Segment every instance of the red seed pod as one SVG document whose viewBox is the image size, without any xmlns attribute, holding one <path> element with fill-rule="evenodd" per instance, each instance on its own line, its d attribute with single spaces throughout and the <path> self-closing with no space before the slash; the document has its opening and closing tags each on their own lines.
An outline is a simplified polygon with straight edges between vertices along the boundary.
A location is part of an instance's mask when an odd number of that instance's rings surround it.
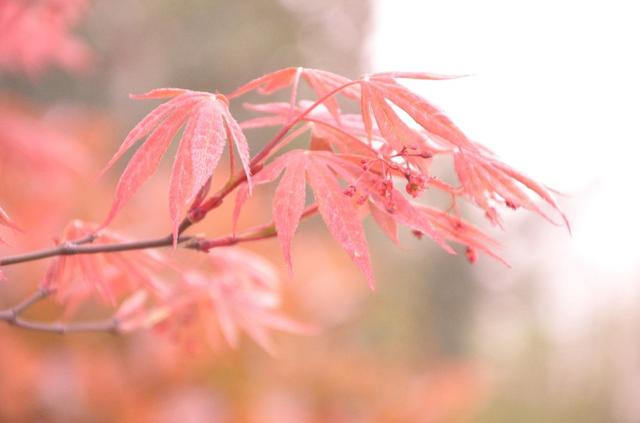
<svg viewBox="0 0 640 423">
<path fill-rule="evenodd" d="M 412 235 L 419 240 L 421 240 L 423 238 L 424 234 L 422 231 L 416 230 L 412 230 Z"/>
<path fill-rule="evenodd" d="M 472 248 L 471 247 L 467 247 L 465 252 L 467 260 L 471 263 L 473 264 L 474 263 L 477 261 L 477 255 L 476 251 Z"/>
<path fill-rule="evenodd" d="M 517 205 L 513 202 L 512 201 L 507 199 L 506 201 L 505 199 L 505 204 L 507 207 L 512 209 L 515 210 L 518 208 L 518 205 Z"/>
<path fill-rule="evenodd" d="M 344 195 L 345 195 L 349 197 L 353 197 L 355 195 L 356 191 L 356 187 L 352 185 L 350 185 L 343 191 Z"/>
</svg>

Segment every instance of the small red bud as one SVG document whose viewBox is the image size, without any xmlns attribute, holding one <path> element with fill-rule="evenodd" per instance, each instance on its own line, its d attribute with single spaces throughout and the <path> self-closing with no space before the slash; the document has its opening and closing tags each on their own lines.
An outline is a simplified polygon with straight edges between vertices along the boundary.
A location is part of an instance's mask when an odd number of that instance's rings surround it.
<svg viewBox="0 0 640 423">
<path fill-rule="evenodd" d="M 412 233 L 416 239 L 421 240 L 423 238 L 424 234 L 424 233 L 418 230 L 412 230 Z"/>
<path fill-rule="evenodd" d="M 349 197 L 353 197 L 356 192 L 356 187 L 352 185 L 350 185 L 344 190 L 343 194 Z"/>
<path fill-rule="evenodd" d="M 477 261 L 477 255 L 476 251 L 472 248 L 471 247 L 467 247 L 465 253 L 468 261 L 473 264 L 474 263 Z"/>
</svg>

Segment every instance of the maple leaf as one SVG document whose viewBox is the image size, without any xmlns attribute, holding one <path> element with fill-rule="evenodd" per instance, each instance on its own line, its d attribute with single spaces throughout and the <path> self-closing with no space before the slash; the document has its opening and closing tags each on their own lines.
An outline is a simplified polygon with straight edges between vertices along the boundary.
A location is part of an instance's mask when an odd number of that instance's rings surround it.
<svg viewBox="0 0 640 423">
<path fill-rule="evenodd" d="M 300 334 L 308 334 L 313 330 L 310 326 L 296 321 L 283 314 L 279 309 L 281 304 L 280 283 L 277 273 L 271 264 L 256 254 L 240 248 L 223 248 L 211 251 L 208 255 L 214 271 L 211 275 L 193 272 L 186 273 L 168 300 L 155 311 L 155 317 L 150 319 L 148 315 L 142 318 L 141 322 L 159 321 L 155 325 L 158 330 L 171 333 L 188 342 L 194 339 L 205 339 L 211 348 L 218 349 L 220 336 L 233 348 L 238 348 L 240 331 L 244 332 L 269 353 L 274 354 L 275 350 L 270 334 L 271 329 Z"/>
<path fill-rule="evenodd" d="M 467 246 L 467 248 L 481 251 L 499 261 L 508 267 L 508 263 L 494 251 L 501 245 L 498 242 L 478 227 L 457 216 L 452 215 L 435 208 L 420 204 L 413 204 L 417 209 L 428 217 L 430 221 L 439 232 L 447 239 Z"/>
<path fill-rule="evenodd" d="M 55 291 L 57 299 L 66 305 L 68 313 L 73 312 L 81 302 L 95 294 L 107 304 L 114 306 L 120 297 L 141 288 L 159 298 L 168 295 L 167 287 L 154 277 L 153 273 L 166 264 L 163 258 L 152 250 L 136 250 L 138 251 L 100 253 L 88 255 L 79 255 L 59 256 L 53 259 L 47 271 L 43 284 L 44 288 Z M 125 237 L 113 231 L 102 229 L 97 232 L 98 226 L 78 220 L 74 220 L 65 228 L 60 243 L 71 242 L 91 236 L 94 244 L 109 244 L 129 241 Z"/>
<path fill-rule="evenodd" d="M 525 188 L 534 193 L 541 198 L 560 214 L 567 228 L 571 229 L 568 220 L 557 204 L 548 190 L 543 186 L 499 161 L 487 155 L 482 155 L 473 152 L 459 151 L 454 154 L 454 166 L 464 192 L 480 207 L 485 210 L 486 217 L 494 224 L 500 224 L 500 217 L 494 205 L 503 204 L 512 209 L 522 207 L 538 214 L 554 224 L 555 222 L 533 202 Z"/>
<path fill-rule="evenodd" d="M 363 228 L 354 205 L 344 193 L 343 189 L 329 165 L 319 152 L 300 150 L 292 150 L 277 158 L 258 173 L 254 181 L 259 184 L 274 181 L 285 168 L 286 170 L 275 192 L 273 204 L 273 213 L 276 230 L 287 265 L 291 270 L 291 243 L 304 209 L 305 197 L 305 179 L 309 182 L 321 216 L 333 238 L 339 243 L 364 274 L 370 286 L 374 287 L 374 280 L 368 248 Z M 246 192 L 247 188 L 242 186 L 236 198 L 235 221 L 247 197 Z"/>
<path fill-rule="evenodd" d="M 388 101 L 396 105 L 420 126 L 424 129 L 433 142 L 446 146 L 454 146 L 475 151 L 477 148 L 455 124 L 439 109 L 421 96 L 411 91 L 397 82 L 396 78 L 436 80 L 456 78 L 459 76 L 446 76 L 423 73 L 389 72 L 365 76 L 360 82 L 362 91 L 361 102 L 361 112 L 364 120 L 370 126 L 372 111 L 376 122 L 384 138 L 388 140 L 397 151 L 409 143 L 423 144 L 422 137 L 417 137 L 408 126 L 389 105 Z"/>
<path fill-rule="evenodd" d="M 322 70 L 298 67 L 291 67 L 282 69 L 255 79 L 241 86 L 228 95 L 230 99 L 240 96 L 254 90 L 264 95 L 271 94 L 288 86 L 292 87 L 290 99 L 290 104 L 293 108 L 296 105 L 299 82 L 302 77 L 305 80 L 315 93 L 318 99 L 324 99 L 323 103 L 337 122 L 340 120 L 341 114 L 340 107 L 335 96 L 329 95 L 338 89 L 344 96 L 355 100 L 359 95 L 357 89 L 352 86 L 353 81 L 343 76 L 337 74 Z"/>
<path fill-rule="evenodd" d="M 235 144 L 250 187 L 251 179 L 249 166 L 250 160 L 248 143 L 240 127 L 231 114 L 226 99 L 220 95 L 203 92 L 169 88 L 164 88 L 151 91 L 145 94 L 132 96 L 137 99 L 149 99 L 170 98 L 170 100 L 155 108 L 131 130 L 103 172 L 110 168 L 115 162 L 141 138 L 147 137 L 145 142 L 134 155 L 121 176 L 117 186 L 114 201 L 110 211 L 102 226 L 108 225 L 118 212 L 140 187 L 156 170 L 162 157 L 180 128 L 185 125 L 179 144 L 171 175 L 169 193 L 169 205 L 175 241 L 179 225 L 188 207 L 196 198 L 201 189 L 206 186 L 219 162 L 226 143 Z"/>
</svg>

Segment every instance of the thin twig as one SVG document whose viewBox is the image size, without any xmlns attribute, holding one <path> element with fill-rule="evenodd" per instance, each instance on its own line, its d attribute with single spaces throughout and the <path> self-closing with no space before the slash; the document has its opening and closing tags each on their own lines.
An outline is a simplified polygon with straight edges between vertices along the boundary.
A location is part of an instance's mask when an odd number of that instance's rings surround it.
<svg viewBox="0 0 640 423">
<path fill-rule="evenodd" d="M 63 243 L 56 247 L 36 251 L 28 253 L 0 258 L 0 266 L 5 266 L 57 256 L 63 256 L 83 254 L 94 254 L 101 253 L 118 252 L 143 249 L 169 246 L 173 244 L 172 236 L 166 236 L 161 238 L 137 241 L 109 244 L 99 244 L 89 245 L 74 243 Z M 184 236 L 178 239 L 179 244 L 188 240 L 192 237 Z"/>
<path fill-rule="evenodd" d="M 17 316 L 25 311 L 33 305 L 38 302 L 50 296 L 53 291 L 45 288 L 40 288 L 11 309 L 13 314 Z"/>
<path fill-rule="evenodd" d="M 22 319 L 19 316 L 12 319 L 0 319 L 7 321 L 7 323 L 20 328 L 35 331 L 62 334 L 84 332 L 108 332 L 116 334 L 120 332 L 119 323 L 117 319 L 113 318 L 104 320 L 81 322 L 60 323 L 58 322 L 40 322 Z"/>
<path fill-rule="evenodd" d="M 272 238 L 277 236 L 277 232 L 274 223 L 259 225 L 249 229 L 242 234 L 238 235 L 229 235 L 211 239 L 195 238 L 184 244 L 184 248 L 191 248 L 203 251 L 208 251 L 216 247 L 231 246 L 240 243 L 267 239 Z M 318 207 L 315 203 L 305 209 L 301 216 L 301 220 L 313 215 L 318 211 Z"/>
<path fill-rule="evenodd" d="M 4 310 L 0 310 L 0 321 L 4 321 L 11 325 L 21 328 L 29 330 L 62 334 L 76 332 L 110 332 L 117 333 L 119 330 L 119 322 L 114 318 L 96 321 L 63 323 L 57 322 L 41 322 L 25 319 L 19 316 L 35 304 L 50 296 L 54 291 L 43 288 L 40 288 L 15 306 Z"/>
</svg>

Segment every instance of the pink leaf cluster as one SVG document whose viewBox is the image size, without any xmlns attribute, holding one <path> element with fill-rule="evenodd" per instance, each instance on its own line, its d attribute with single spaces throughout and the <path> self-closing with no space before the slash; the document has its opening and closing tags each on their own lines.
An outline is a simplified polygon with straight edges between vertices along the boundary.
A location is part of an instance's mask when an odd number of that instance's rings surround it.
<svg viewBox="0 0 640 423">
<path fill-rule="evenodd" d="M 234 91 L 231 98 L 253 90 L 265 95 L 291 85 L 291 103 L 246 104 L 250 110 L 266 114 L 240 124 L 247 129 L 290 124 L 292 116 L 299 116 L 313 134 L 309 148 L 323 150 L 314 152 L 290 151 L 272 161 L 254 180 L 258 183 L 274 181 L 282 169 L 287 168 L 274 196 L 273 215 L 286 262 L 291 267 L 291 241 L 303 209 L 305 175 L 313 191 L 321 214 L 331 233 L 363 271 L 371 285 L 373 281 L 370 261 L 361 225 L 357 218 L 359 205 L 369 204 L 368 210 L 380 228 L 397 242 L 397 224 L 405 225 L 420 235 L 426 234 L 449 252 L 454 252 L 445 241 L 449 240 L 466 245 L 468 251 L 481 251 L 503 262 L 494 250 L 497 245 L 488 235 L 451 212 L 457 212 L 457 197 L 466 198 L 482 208 L 492 223 L 500 223 L 497 206 L 502 205 L 512 209 L 523 207 L 548 218 L 547 214 L 535 203 L 530 194 L 536 195 L 546 202 L 566 220 L 546 188 L 500 162 L 483 147 L 472 141 L 437 107 L 397 82 L 401 78 L 439 80 L 451 78 L 443 75 L 393 72 L 368 75 L 353 81 L 322 71 L 288 68 L 254 80 Z M 410 201 L 395 187 L 399 179 L 406 179 L 405 192 L 415 199 L 426 189 L 438 189 L 452 196 L 451 210 L 437 210 Z M 434 156 L 453 156 L 459 187 L 446 183 L 429 171 Z M 302 101 L 295 103 L 299 75 L 322 75 L 322 79 L 311 82 L 322 86 L 314 89 L 322 104 Z M 321 97 L 333 91 L 359 103 L 360 114 L 341 114 L 334 97 L 330 103 Z M 246 198 L 241 190 L 235 212 L 236 218 Z M 412 121 L 406 121 L 396 110 L 401 109 Z M 346 189 L 336 180 L 341 180 L 348 185 Z M 344 201 L 349 196 L 355 201 Z"/>
<path fill-rule="evenodd" d="M 186 126 L 181 137 L 173 167 L 169 188 L 169 206 L 175 239 L 180 223 L 190 205 L 204 187 L 208 187 L 208 182 L 217 166 L 227 141 L 231 148 L 236 147 L 244 170 L 250 183 L 249 150 L 246 138 L 235 119 L 231 116 L 226 99 L 221 95 L 178 89 L 156 89 L 144 94 L 131 97 L 138 99 L 171 99 L 153 110 L 131 130 L 116 153 L 107 165 L 105 171 L 110 167 L 139 140 L 146 137 L 144 144 L 137 150 L 120 178 L 112 207 L 103 225 L 108 225 L 122 207 L 155 172 L 159 165 L 161 159 L 181 127 Z"/>
<path fill-rule="evenodd" d="M 58 256 L 51 263 L 42 284 L 44 288 L 55 291 L 57 297 L 67 308 L 67 313 L 73 312 L 79 304 L 91 297 L 96 296 L 109 305 L 113 306 L 124 297 L 141 288 L 159 298 L 166 296 L 168 287 L 156 276 L 159 270 L 166 268 L 167 264 L 163 258 L 152 250 L 141 250 L 137 251 Z M 98 245 L 125 242 L 127 238 L 113 231 L 104 229 L 97 231 L 97 225 L 74 219 L 65 229 L 59 243 L 72 246 L 79 240 L 92 238 L 92 244 Z"/>
<path fill-rule="evenodd" d="M 241 330 L 268 352 L 275 353 L 275 348 L 269 331 L 275 330 L 306 335 L 312 330 L 311 326 L 296 321 L 288 317 L 280 310 L 281 300 L 279 277 L 271 264 L 260 256 L 242 248 L 225 248 L 209 252 L 209 266 L 213 269 L 206 272 L 186 272 L 169 297 L 157 306 L 145 309 L 143 294 L 135 294 L 121 307 L 119 314 L 126 329 L 133 330 L 151 326 L 191 348 L 197 348 L 202 341 L 214 349 L 219 349 L 223 342 L 235 349 L 238 345 Z"/>
</svg>

